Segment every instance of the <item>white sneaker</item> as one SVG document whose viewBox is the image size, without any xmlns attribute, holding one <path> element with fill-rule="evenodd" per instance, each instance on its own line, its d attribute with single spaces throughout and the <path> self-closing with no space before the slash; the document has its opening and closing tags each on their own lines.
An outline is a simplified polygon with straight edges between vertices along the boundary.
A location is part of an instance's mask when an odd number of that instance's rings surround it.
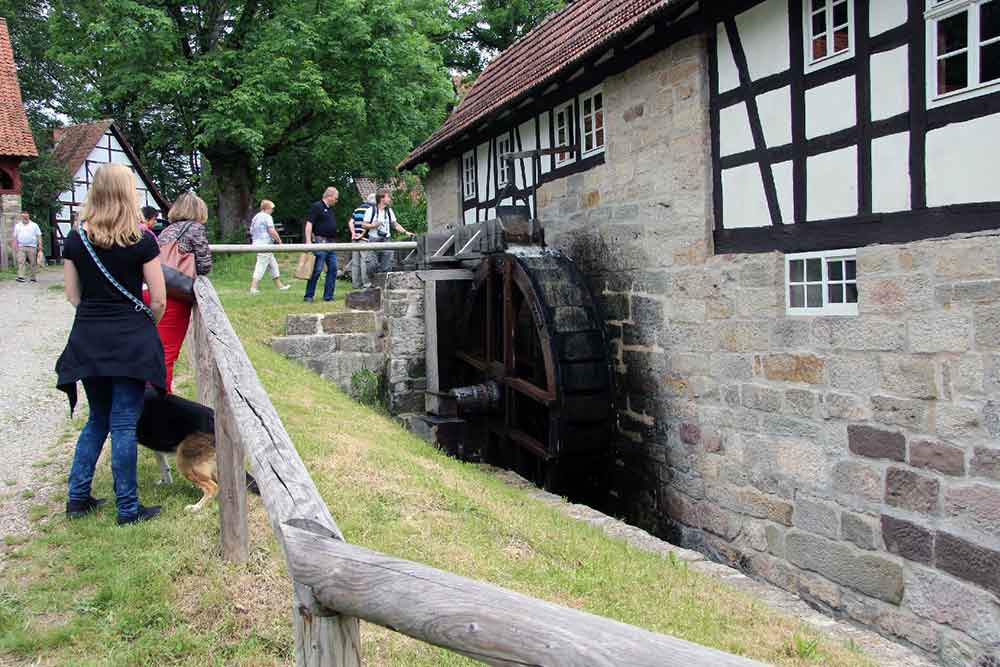
<svg viewBox="0 0 1000 667">
<path fill-rule="evenodd" d="M 255 295 L 260 293 L 260 290 L 255 288 L 251 288 L 249 291 L 251 295 Z"/>
<path fill-rule="evenodd" d="M 285 285 L 281 287 L 280 286 L 279 291 L 286 291 L 290 289 L 291 289 L 292 286 L 290 285 Z"/>
</svg>

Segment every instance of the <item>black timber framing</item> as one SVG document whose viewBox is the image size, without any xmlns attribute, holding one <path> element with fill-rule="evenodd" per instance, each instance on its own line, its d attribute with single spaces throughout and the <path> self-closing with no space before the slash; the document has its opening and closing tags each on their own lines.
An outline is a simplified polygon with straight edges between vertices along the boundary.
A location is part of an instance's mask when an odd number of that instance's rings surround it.
<svg viewBox="0 0 1000 667">
<path fill-rule="evenodd" d="M 953 124 L 1000 113 L 1000 92 L 927 108 L 927 93 L 925 0 L 907 0 L 907 22 L 870 37 L 871 7 L 876 0 L 853 0 L 855 12 L 853 31 L 854 52 L 850 58 L 806 74 L 805 69 L 804 0 L 788 0 L 790 49 L 790 69 L 744 84 L 741 71 L 739 87 L 720 93 L 718 40 L 714 37 L 720 22 L 727 30 L 738 72 L 739 48 L 729 34 L 736 15 L 765 0 L 757 0 L 715 10 L 714 16 L 706 17 L 706 29 L 713 52 L 709 54 L 712 128 L 714 201 L 716 221 L 715 242 L 716 253 L 799 252 L 856 247 L 878 243 L 901 243 L 962 233 L 1000 229 L 1000 204 L 978 202 L 927 209 L 926 150 L 927 132 Z M 725 229 L 723 215 L 722 171 L 755 163 L 765 165 L 757 148 L 721 158 L 718 122 L 721 109 L 744 102 L 750 111 L 750 98 L 788 86 L 790 91 L 792 143 L 765 149 L 767 166 L 792 160 L 794 215 L 794 225 Z M 808 157 L 854 146 L 858 148 L 858 215 L 834 220 L 807 220 L 807 179 Z M 873 215 L 873 182 L 872 143 L 876 139 L 904 133 L 908 135 L 911 210 Z M 806 139 L 805 91 L 854 75 L 857 121 L 853 126 L 827 135 Z M 872 87 L 871 78 L 872 55 L 906 47 L 908 51 L 909 110 L 890 118 L 873 120 L 871 114 Z"/>
<path fill-rule="evenodd" d="M 877 244 L 905 243 L 927 239 L 994 230 L 1000 226 L 1000 201 L 977 204 L 968 204 L 811 222 L 803 222 L 791 225 L 757 227 L 716 231 L 714 235 L 716 254 L 781 252 L 788 253 L 854 248 Z"/>
<path fill-rule="evenodd" d="M 745 103 L 754 144 L 755 161 L 759 166 L 772 225 L 782 224 L 781 215 L 771 162 L 768 153 L 756 97 L 748 92 L 751 79 L 747 59 L 734 17 L 727 17 L 724 23 L 728 39 L 738 72 L 741 88 L 744 92 Z"/>
</svg>

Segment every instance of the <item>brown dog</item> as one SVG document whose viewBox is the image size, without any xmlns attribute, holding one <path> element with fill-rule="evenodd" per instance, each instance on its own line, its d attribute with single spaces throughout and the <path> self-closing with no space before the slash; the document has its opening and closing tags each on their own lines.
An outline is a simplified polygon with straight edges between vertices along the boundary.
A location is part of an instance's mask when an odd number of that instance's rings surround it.
<svg viewBox="0 0 1000 667">
<path fill-rule="evenodd" d="M 162 483 L 172 481 L 164 454 L 176 453 L 178 470 L 189 480 L 203 491 L 203 496 L 197 503 L 184 507 L 187 511 L 198 512 L 218 494 L 218 482 L 215 443 L 214 411 L 208 407 L 172 394 L 161 395 L 150 388 L 145 395 L 143 410 L 136 428 L 137 439 L 139 443 L 155 451 L 160 459 Z M 259 496 L 259 490 L 255 480 L 247 473 L 247 489 Z"/>
</svg>

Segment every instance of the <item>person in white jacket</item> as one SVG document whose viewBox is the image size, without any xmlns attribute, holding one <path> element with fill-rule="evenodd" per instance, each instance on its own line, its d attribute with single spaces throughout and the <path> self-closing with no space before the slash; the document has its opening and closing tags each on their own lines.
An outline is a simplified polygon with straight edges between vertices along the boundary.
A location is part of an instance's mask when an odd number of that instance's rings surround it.
<svg viewBox="0 0 1000 667">
<path fill-rule="evenodd" d="M 30 214 L 26 211 L 22 211 L 21 218 L 15 226 L 14 243 L 15 257 L 17 258 L 18 270 L 17 281 L 23 283 L 27 281 L 25 267 L 30 267 L 30 282 L 37 282 L 37 275 L 40 251 L 43 247 L 42 242 L 42 233 L 40 227 L 34 222 L 30 220 Z"/>
<path fill-rule="evenodd" d="M 276 230 L 272 214 L 275 207 L 272 201 L 265 199 L 261 201 L 260 211 L 252 220 L 250 227 L 252 246 L 269 246 L 273 244 L 282 244 L 282 240 Z M 280 279 L 280 268 L 273 253 L 264 252 L 258 254 L 250 288 L 250 294 L 259 294 L 259 283 L 265 272 L 269 270 L 277 288 L 283 291 L 290 289 L 291 285 L 284 285 Z"/>
</svg>

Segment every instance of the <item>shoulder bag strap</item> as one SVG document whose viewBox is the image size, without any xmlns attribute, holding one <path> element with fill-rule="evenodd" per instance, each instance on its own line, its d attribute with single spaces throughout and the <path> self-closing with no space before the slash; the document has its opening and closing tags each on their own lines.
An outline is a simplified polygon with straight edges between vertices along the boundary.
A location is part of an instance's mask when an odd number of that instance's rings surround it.
<svg viewBox="0 0 1000 667">
<path fill-rule="evenodd" d="M 80 235 L 83 243 L 94 262 L 98 268 L 112 285 L 122 294 L 132 302 L 137 312 L 142 312 L 148 316 L 151 321 L 155 322 L 155 316 L 151 309 L 127 290 L 114 278 L 103 264 L 98 258 L 90 242 L 84 229 L 80 228 Z"/>
</svg>

